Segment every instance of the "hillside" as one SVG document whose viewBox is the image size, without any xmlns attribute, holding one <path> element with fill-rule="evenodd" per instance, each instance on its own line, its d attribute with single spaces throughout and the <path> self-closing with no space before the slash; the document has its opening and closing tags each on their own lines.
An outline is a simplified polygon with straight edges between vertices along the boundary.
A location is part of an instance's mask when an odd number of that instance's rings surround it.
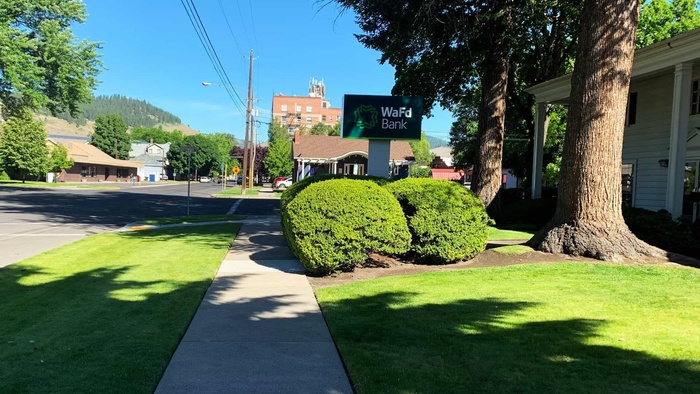
<svg viewBox="0 0 700 394">
<path fill-rule="evenodd" d="M 167 131 L 180 130 L 186 135 L 198 134 L 198 131 L 182 123 L 180 118 L 143 100 L 139 100 L 117 95 L 110 96 L 96 96 L 91 103 L 79 105 L 82 113 L 79 117 L 75 118 L 66 113 L 58 114 L 58 117 L 54 117 L 47 113 L 41 112 L 34 117 L 44 123 L 48 134 L 55 134 L 77 136 L 88 136 L 93 132 L 94 122 L 99 116 L 118 113 L 130 128 L 135 127 L 161 128 Z"/>
<path fill-rule="evenodd" d="M 431 148 L 433 148 L 444 147 L 449 146 L 449 142 L 435 137 L 430 136 L 426 136 L 426 138 L 429 143 Z"/>
</svg>

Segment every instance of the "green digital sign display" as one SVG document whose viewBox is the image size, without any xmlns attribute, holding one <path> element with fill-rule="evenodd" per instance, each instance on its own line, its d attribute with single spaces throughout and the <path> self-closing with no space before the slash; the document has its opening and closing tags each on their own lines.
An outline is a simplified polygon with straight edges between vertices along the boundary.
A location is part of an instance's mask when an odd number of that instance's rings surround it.
<svg viewBox="0 0 700 394">
<path fill-rule="evenodd" d="M 421 129 L 423 101 L 422 97 L 404 96 L 345 95 L 343 101 L 343 111 L 341 129 L 341 138 L 356 139 L 407 140 L 419 140 L 421 136 Z"/>
</svg>

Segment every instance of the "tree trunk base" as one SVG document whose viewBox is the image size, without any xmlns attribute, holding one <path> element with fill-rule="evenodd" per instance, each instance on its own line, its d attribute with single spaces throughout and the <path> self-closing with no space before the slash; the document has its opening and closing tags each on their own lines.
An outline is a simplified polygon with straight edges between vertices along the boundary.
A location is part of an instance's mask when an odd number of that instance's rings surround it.
<svg viewBox="0 0 700 394">
<path fill-rule="evenodd" d="M 637 259 L 641 257 L 654 257 L 663 258 L 667 253 L 640 240 L 625 226 L 603 226 L 587 223 L 580 223 L 576 225 L 566 224 L 553 225 L 549 224 L 541 229 L 527 244 L 537 250 L 550 253 L 559 253 L 592 258 L 605 261 L 622 262 L 625 258 L 632 259 Z"/>
</svg>

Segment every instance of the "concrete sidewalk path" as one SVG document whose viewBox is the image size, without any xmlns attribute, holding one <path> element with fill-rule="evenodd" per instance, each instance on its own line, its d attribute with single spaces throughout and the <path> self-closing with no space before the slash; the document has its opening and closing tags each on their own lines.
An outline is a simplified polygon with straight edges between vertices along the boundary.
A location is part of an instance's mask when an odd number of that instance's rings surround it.
<svg viewBox="0 0 700 394">
<path fill-rule="evenodd" d="M 278 219 L 244 224 L 222 264 L 166 370 L 155 393 L 352 393 L 352 389 L 339 356 L 301 264 L 286 247 Z"/>
</svg>

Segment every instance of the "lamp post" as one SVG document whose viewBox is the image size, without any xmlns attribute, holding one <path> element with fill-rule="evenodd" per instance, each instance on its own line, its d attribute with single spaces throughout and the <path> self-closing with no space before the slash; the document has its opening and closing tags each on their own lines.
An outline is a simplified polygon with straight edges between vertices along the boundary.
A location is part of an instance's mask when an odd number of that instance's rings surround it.
<svg viewBox="0 0 700 394">
<path fill-rule="evenodd" d="M 197 147 L 186 146 L 181 148 L 181 152 L 183 152 L 187 154 L 188 161 L 187 162 L 187 200 L 187 216 L 191 215 L 190 214 L 190 193 L 191 187 L 190 189 L 191 178 L 190 171 L 191 161 L 191 157 L 192 153 L 197 151 Z"/>
</svg>

